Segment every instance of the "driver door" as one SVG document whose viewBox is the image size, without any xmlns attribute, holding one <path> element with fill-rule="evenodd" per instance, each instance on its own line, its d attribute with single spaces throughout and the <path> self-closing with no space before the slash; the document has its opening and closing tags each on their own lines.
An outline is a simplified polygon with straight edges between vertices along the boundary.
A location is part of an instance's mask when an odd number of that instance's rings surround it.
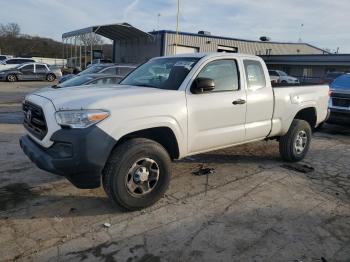
<svg viewBox="0 0 350 262">
<path fill-rule="evenodd" d="M 28 65 L 26 65 L 20 68 L 20 72 L 21 72 L 18 76 L 20 80 L 34 80 L 36 79 L 34 71 L 34 65 L 32 64 Z"/>
<path fill-rule="evenodd" d="M 240 85 L 240 80 L 238 66 L 238 62 L 234 59 L 223 59 L 212 61 L 206 64 L 201 70 L 196 78 L 209 78 L 214 80 L 215 85 L 214 90 L 199 94 L 187 93 L 188 121 L 188 151 L 192 154 L 236 144 L 245 141 L 246 94 L 244 87 Z"/>
</svg>

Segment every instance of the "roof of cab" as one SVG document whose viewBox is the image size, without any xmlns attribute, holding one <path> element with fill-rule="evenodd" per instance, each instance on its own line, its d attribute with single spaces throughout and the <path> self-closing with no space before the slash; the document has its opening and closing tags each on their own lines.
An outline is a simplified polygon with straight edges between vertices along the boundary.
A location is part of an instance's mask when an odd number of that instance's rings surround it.
<svg viewBox="0 0 350 262">
<path fill-rule="evenodd" d="M 248 54 L 240 53 L 230 53 L 216 52 L 206 53 L 201 52 L 197 53 L 179 54 L 168 56 L 163 56 L 163 58 L 180 57 L 186 57 L 201 58 L 208 57 L 206 58 L 215 57 L 232 57 L 232 56 L 236 57 L 255 58 L 255 59 L 260 57 L 257 56 Z"/>
</svg>

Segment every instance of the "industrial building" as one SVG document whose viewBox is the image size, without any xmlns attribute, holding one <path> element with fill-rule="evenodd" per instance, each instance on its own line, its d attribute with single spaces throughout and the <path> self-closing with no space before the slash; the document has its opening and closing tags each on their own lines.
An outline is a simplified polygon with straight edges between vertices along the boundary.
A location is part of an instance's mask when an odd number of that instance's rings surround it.
<svg viewBox="0 0 350 262">
<path fill-rule="evenodd" d="M 115 57 L 114 58 L 116 62 L 120 62 L 135 63 L 142 62 L 152 57 L 184 53 L 207 52 L 235 52 L 259 55 L 287 55 L 310 54 L 324 54 L 329 52 L 305 43 L 292 43 L 248 40 L 211 35 L 209 32 L 201 31 L 197 33 L 178 32 L 178 36 L 175 31 L 163 30 L 159 31 L 150 32 L 148 36 L 135 39 L 121 39 L 114 42 Z M 178 37 L 178 41 L 175 40 Z"/>
<path fill-rule="evenodd" d="M 325 77 L 323 76 L 329 72 L 350 72 L 350 54 L 325 54 L 321 55 L 313 54 L 309 55 L 269 55 L 261 56 L 266 63 L 269 69 L 277 70 L 281 70 L 285 72 L 290 75 L 297 77 L 304 82 L 306 81 L 311 82 L 319 82 L 320 78 Z"/>
<path fill-rule="evenodd" d="M 85 52 L 93 51 L 93 46 L 81 46 L 77 48 L 77 43 L 79 44 L 81 39 L 92 38 L 94 34 L 98 34 L 113 40 L 113 61 L 117 63 L 141 63 L 153 57 L 170 55 L 184 53 L 207 52 L 234 52 L 258 55 L 264 59 L 270 69 L 277 69 L 282 70 L 291 75 L 301 78 L 319 78 L 324 76 L 327 72 L 338 71 L 346 72 L 350 70 L 350 55 L 338 55 L 332 54 L 322 49 L 306 43 L 274 42 L 265 37 L 260 41 L 249 40 L 211 35 L 209 32 L 203 31 L 196 33 L 179 32 L 164 30 L 149 32 L 148 33 L 138 29 L 126 23 L 116 24 L 93 26 L 65 33 L 61 36 L 64 43 L 72 50 L 64 50 L 65 55 L 77 54 L 77 50 L 80 50 L 80 56 Z M 80 58 L 80 67 L 82 62 Z"/>
</svg>

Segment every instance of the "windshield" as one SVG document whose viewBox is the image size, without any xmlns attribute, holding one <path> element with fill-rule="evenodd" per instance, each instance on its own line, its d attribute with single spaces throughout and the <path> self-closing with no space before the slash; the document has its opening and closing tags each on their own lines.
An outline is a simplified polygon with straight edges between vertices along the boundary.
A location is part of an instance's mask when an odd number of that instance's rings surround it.
<svg viewBox="0 0 350 262">
<path fill-rule="evenodd" d="M 331 89 L 350 89 L 350 74 L 344 74 L 335 79 L 331 84 Z"/>
<path fill-rule="evenodd" d="M 94 79 L 94 77 L 86 75 L 80 75 L 82 76 L 77 76 L 57 85 L 58 88 L 62 88 L 66 87 L 77 86 L 82 85 L 93 79 Z"/>
<path fill-rule="evenodd" d="M 187 75 L 200 58 L 190 57 L 173 57 L 169 58 L 159 58 L 151 60 L 137 68 L 124 79 L 120 84 L 123 85 L 129 85 L 149 87 L 162 89 L 173 90 L 177 90 L 180 86 Z"/>
<path fill-rule="evenodd" d="M 279 71 L 279 74 L 282 76 L 288 76 L 285 72 L 281 71 Z"/>
<path fill-rule="evenodd" d="M 97 73 L 101 71 L 102 69 L 106 68 L 106 66 L 96 65 L 94 66 L 92 66 L 84 70 L 77 75 L 81 76 L 79 75 L 90 74 Z"/>
</svg>

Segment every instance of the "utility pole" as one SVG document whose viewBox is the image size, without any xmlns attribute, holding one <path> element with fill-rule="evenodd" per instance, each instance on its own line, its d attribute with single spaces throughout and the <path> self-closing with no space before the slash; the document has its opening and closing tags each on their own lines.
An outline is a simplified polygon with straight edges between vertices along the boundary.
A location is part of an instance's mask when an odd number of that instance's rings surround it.
<svg viewBox="0 0 350 262">
<path fill-rule="evenodd" d="M 158 12 L 157 19 L 157 31 L 159 31 L 160 19 L 161 14 L 159 13 Z"/>
<path fill-rule="evenodd" d="M 179 28 L 179 14 L 180 4 L 180 0 L 177 0 L 177 12 L 176 27 L 176 32 L 175 47 L 175 54 L 177 53 L 178 39 L 179 41 L 178 37 L 179 38 L 178 32 Z"/>
<path fill-rule="evenodd" d="M 299 33 L 299 37 L 298 42 L 301 43 L 302 43 L 302 37 L 301 39 L 302 29 L 304 26 L 303 22 L 300 26 Z"/>
</svg>

